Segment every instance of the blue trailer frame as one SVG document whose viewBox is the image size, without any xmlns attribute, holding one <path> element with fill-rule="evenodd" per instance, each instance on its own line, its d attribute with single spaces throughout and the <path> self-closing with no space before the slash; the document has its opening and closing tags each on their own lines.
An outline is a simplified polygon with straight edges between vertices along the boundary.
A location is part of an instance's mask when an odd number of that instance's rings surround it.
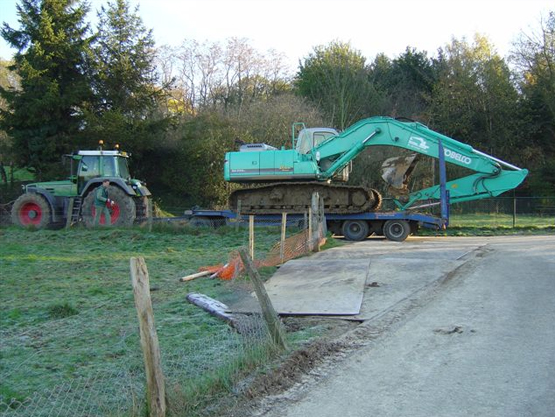
<svg viewBox="0 0 555 417">
<path fill-rule="evenodd" d="M 410 234 L 415 234 L 419 226 L 438 230 L 447 228 L 449 218 L 414 212 L 402 211 L 404 212 L 372 212 L 351 214 L 324 213 L 328 229 L 336 235 L 344 236 L 347 240 L 360 241 L 373 234 L 386 236 L 389 240 L 402 241 Z M 239 218 L 237 214 L 228 210 L 212 210 L 194 209 L 185 213 L 194 226 L 202 226 L 217 227 L 223 225 L 248 225 L 249 216 L 243 216 Z M 280 224 L 281 215 L 274 214 L 254 215 L 255 224 L 259 226 L 275 226 Z M 304 214 L 287 214 L 287 225 L 296 227 L 304 228 L 306 219 Z"/>
<path fill-rule="evenodd" d="M 418 206 L 422 208 L 440 205 L 441 213 L 439 217 L 433 215 L 410 211 L 369 212 L 350 214 L 324 213 L 329 230 L 336 234 L 344 236 L 348 240 L 360 241 L 373 234 L 382 235 L 392 241 L 404 241 L 411 234 L 415 234 L 419 227 L 445 230 L 449 223 L 449 193 L 446 189 L 446 173 L 443 147 L 440 140 L 439 145 L 439 154 L 440 200 L 426 205 Z M 217 227 L 218 225 L 244 223 L 248 223 L 248 216 L 243 216 L 239 218 L 237 214 L 229 210 L 214 210 L 192 209 L 185 213 L 192 224 L 199 226 L 206 226 Z M 277 225 L 281 220 L 281 215 L 277 214 L 254 215 L 254 222 L 259 225 Z M 287 219 L 288 225 L 305 226 L 305 214 L 288 214 Z"/>
</svg>

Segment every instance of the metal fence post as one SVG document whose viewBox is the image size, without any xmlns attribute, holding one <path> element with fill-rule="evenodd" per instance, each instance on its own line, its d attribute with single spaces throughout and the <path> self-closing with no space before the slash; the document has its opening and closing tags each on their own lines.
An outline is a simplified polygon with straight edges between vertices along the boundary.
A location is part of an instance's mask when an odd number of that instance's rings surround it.
<svg viewBox="0 0 555 417">
<path fill-rule="evenodd" d="M 516 226 L 516 212 L 517 208 L 516 197 L 513 191 L 513 228 L 517 227 Z"/>
</svg>

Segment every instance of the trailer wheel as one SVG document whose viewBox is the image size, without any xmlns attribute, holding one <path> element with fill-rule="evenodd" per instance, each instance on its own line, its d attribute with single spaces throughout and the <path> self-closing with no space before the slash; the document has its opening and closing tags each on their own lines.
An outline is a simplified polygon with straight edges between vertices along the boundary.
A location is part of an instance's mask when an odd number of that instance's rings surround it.
<svg viewBox="0 0 555 417">
<path fill-rule="evenodd" d="M 215 226 L 213 220 L 209 218 L 205 217 L 194 217 L 189 221 L 189 225 L 193 227 L 198 227 L 215 228 Z"/>
<path fill-rule="evenodd" d="M 16 200 L 11 211 L 11 218 L 13 223 L 23 227 L 30 226 L 34 226 L 40 229 L 48 227 L 51 221 L 51 208 L 45 198 L 38 194 L 34 193 L 25 193 Z"/>
<path fill-rule="evenodd" d="M 111 226 L 132 226 L 136 216 L 136 207 L 133 198 L 126 194 L 123 190 L 118 187 L 110 185 L 108 188 L 108 197 L 116 203 L 111 210 Z M 94 226 L 94 219 L 96 212 L 94 205 L 95 193 L 96 189 L 90 191 L 83 201 L 83 216 L 86 226 L 90 227 Z M 105 218 L 103 214 L 100 220 L 100 224 L 105 226 Z"/>
<path fill-rule="evenodd" d="M 409 235 L 411 231 L 410 225 L 407 221 L 403 220 L 389 220 L 385 222 L 383 228 L 383 232 L 386 238 L 393 241 L 404 241 Z"/>
<path fill-rule="evenodd" d="M 366 238 L 369 234 L 369 226 L 367 222 L 363 220 L 345 220 L 342 226 L 342 233 L 345 239 L 352 241 L 361 241 Z"/>
</svg>

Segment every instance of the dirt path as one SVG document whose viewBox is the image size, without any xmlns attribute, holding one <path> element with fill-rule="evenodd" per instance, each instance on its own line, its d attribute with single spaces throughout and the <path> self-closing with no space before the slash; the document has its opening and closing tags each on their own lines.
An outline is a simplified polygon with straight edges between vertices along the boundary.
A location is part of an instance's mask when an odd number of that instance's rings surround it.
<svg viewBox="0 0 555 417">
<path fill-rule="evenodd" d="M 367 242 L 346 247 L 343 251 L 371 257 L 382 254 L 382 262 L 396 251 L 401 259 L 412 260 L 405 265 L 423 274 L 416 257 L 436 271 L 443 258 L 446 269 L 439 279 L 420 282 L 403 297 L 390 297 L 389 307 L 384 304 L 367 321 L 340 341 L 347 347 L 313 370 L 292 388 L 281 394 L 265 398 L 251 415 L 272 417 L 399 416 L 552 416 L 555 409 L 555 356 L 553 349 L 555 342 L 555 236 L 532 236 L 528 237 L 461 238 L 443 238 L 435 248 L 415 242 L 387 247 L 387 242 Z M 413 256 L 421 249 L 434 249 L 424 256 Z M 403 261 L 393 262 L 402 276 Z M 457 250 L 445 256 L 455 246 Z"/>
</svg>

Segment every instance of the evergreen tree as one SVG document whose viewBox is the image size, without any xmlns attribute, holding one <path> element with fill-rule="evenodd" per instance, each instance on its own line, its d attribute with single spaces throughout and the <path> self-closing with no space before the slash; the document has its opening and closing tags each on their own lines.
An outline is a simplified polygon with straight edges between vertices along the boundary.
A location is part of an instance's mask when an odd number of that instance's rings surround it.
<svg viewBox="0 0 555 417">
<path fill-rule="evenodd" d="M 160 166 L 158 150 L 162 137 L 170 119 L 160 111 L 160 102 L 165 94 L 166 86 L 159 86 L 155 63 L 156 51 L 152 31 L 145 27 L 138 13 L 138 6 L 131 10 L 128 0 L 113 0 L 100 10 L 98 28 L 92 54 L 93 59 L 91 82 L 95 95 L 95 102 L 86 113 L 86 134 L 96 142 L 101 139 L 110 147 L 119 143 L 125 150 L 133 152 L 134 171 L 137 176 L 150 178 L 156 173 Z"/>
<path fill-rule="evenodd" d="M 16 29 L 12 28 L 5 23 L 1 31 L 2 37 L 17 51 L 13 58 L 14 64 L 9 68 L 16 72 L 20 78 L 19 88 L 0 88 L 0 93 L 7 103 L 7 109 L 1 109 L 0 127 L 12 138 L 13 153 L 16 157 L 16 163 L 34 170 L 39 176 L 52 174 L 60 169 L 60 155 L 79 147 L 79 133 L 82 127 L 82 117 L 81 106 L 91 98 L 91 92 L 86 74 L 86 58 L 89 48 L 88 26 L 84 21 L 89 6 L 79 0 L 23 0 L 17 6 L 20 28 Z"/>
<path fill-rule="evenodd" d="M 413 48 L 407 47 L 404 53 L 392 61 L 390 69 L 381 80 L 384 88 L 387 91 L 391 107 L 389 114 L 393 116 L 406 117 L 418 120 L 423 122 L 427 122 L 427 109 L 430 102 L 434 83 L 436 82 L 436 76 L 432 64 L 425 51 L 420 52 Z"/>
<path fill-rule="evenodd" d="M 150 176 L 148 165 L 159 166 L 154 153 L 147 161 L 144 157 L 147 153 L 156 150 L 155 144 L 159 143 L 169 120 L 159 112 L 159 104 L 164 95 L 165 86 L 159 86 L 155 65 L 156 53 L 152 31 L 145 27 L 138 13 L 138 6 L 132 11 L 127 0 L 114 0 L 101 9 L 98 15 L 99 19 L 98 30 L 93 48 L 93 62 L 92 85 L 96 98 L 94 104 L 87 113 L 87 134 L 96 141 L 102 139 L 110 146 L 119 143 L 127 150 L 133 151 L 135 163 L 139 166 L 134 171 L 142 176 Z"/>
</svg>

